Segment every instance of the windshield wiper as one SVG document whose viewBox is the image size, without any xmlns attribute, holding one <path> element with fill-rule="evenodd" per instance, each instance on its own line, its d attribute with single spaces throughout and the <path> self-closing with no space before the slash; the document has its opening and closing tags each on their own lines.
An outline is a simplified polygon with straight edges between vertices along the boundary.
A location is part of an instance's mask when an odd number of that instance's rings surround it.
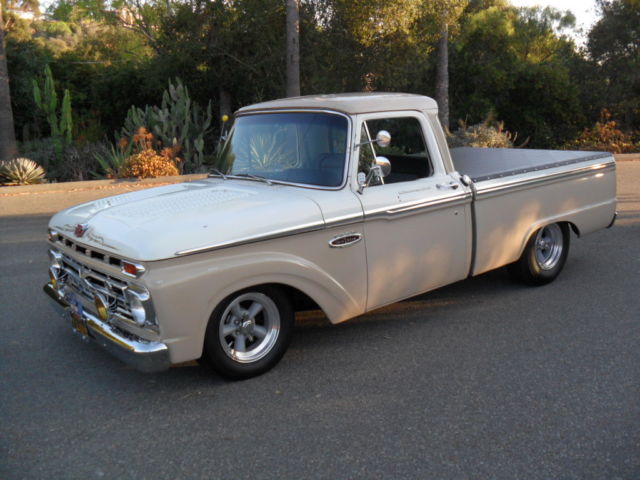
<svg viewBox="0 0 640 480">
<path fill-rule="evenodd" d="M 226 175 L 216 168 L 211 167 L 209 172 L 208 177 L 220 176 L 223 180 L 226 180 L 227 179 L 227 175 Z"/>
<path fill-rule="evenodd" d="M 260 181 L 268 184 L 269 185 L 273 185 L 273 182 L 265 177 L 252 174 L 248 173 L 237 173 L 239 174 L 235 174 L 229 175 L 229 177 L 234 178 L 239 177 L 243 178 L 247 178 Z"/>
</svg>

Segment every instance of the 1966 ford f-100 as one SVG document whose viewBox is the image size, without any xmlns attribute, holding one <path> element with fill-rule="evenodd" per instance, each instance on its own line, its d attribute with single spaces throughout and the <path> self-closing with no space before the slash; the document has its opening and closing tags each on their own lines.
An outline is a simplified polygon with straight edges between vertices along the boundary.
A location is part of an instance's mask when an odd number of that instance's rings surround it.
<svg viewBox="0 0 640 480">
<path fill-rule="evenodd" d="M 334 324 L 384 305 L 507 265 L 518 279 L 531 284 L 545 284 L 557 277 L 567 258 L 571 230 L 580 236 L 611 225 L 615 218 L 615 161 L 608 153 L 504 149 L 449 149 L 437 116 L 437 105 L 432 99 L 418 95 L 373 93 L 298 97 L 263 103 L 239 109 L 214 173 L 207 179 L 124 194 L 69 208 L 52 217 L 49 227 L 50 280 L 44 290 L 62 305 L 75 330 L 144 372 L 162 370 L 176 363 L 200 359 L 228 378 L 245 378 L 265 372 L 280 360 L 291 338 L 295 311 L 305 305 L 318 306 Z"/>
</svg>

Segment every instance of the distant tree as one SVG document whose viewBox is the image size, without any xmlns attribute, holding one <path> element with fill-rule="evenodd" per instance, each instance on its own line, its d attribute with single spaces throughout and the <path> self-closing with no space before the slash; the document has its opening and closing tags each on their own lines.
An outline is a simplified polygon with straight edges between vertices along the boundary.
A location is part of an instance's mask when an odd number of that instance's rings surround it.
<svg viewBox="0 0 640 480">
<path fill-rule="evenodd" d="M 640 0 L 598 0 L 598 7 L 602 16 L 589 32 L 587 45 L 590 56 L 594 60 L 600 82 L 603 87 L 600 93 L 606 103 L 603 107 L 609 108 L 615 116 L 621 119 L 627 128 L 640 127 Z"/>
<path fill-rule="evenodd" d="M 517 9 L 508 5 L 480 9 L 467 14 L 463 21 L 460 34 L 454 42 L 451 68 L 456 81 L 452 83 L 453 116 L 471 123 L 479 123 L 491 112 L 497 120 L 503 120 L 508 130 L 518 134 L 519 141 L 529 140 L 529 146 L 548 147 L 559 145 L 574 137 L 585 126 L 577 83 L 572 79 L 570 65 L 575 54 L 575 44 L 557 33 L 573 19 L 564 12 L 542 9 Z"/>
</svg>

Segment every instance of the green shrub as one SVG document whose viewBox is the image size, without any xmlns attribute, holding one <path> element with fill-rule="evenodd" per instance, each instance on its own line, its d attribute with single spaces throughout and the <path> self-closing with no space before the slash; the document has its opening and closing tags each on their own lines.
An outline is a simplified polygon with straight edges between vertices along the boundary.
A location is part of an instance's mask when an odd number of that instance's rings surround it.
<svg viewBox="0 0 640 480">
<path fill-rule="evenodd" d="M 484 122 L 469 126 L 462 120 L 459 121 L 459 128 L 455 131 L 447 135 L 448 144 L 451 148 L 458 147 L 508 148 L 513 148 L 516 135 L 504 130 L 504 122 L 495 122 L 489 117 Z"/>
<path fill-rule="evenodd" d="M 60 162 L 56 155 L 56 147 L 52 138 L 48 137 L 19 143 L 19 155 L 32 159 L 44 168 L 50 180 L 65 181 L 86 180 L 92 177 L 92 173 L 101 168 L 95 156 L 105 156 L 109 149 L 105 142 L 89 142 L 75 143 L 65 146 L 61 152 Z"/>
</svg>

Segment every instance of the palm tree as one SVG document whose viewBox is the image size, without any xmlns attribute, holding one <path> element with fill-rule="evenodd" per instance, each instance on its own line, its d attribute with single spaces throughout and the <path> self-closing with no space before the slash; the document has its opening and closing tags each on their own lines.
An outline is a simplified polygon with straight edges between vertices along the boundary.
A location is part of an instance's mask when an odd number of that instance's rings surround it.
<svg viewBox="0 0 640 480">
<path fill-rule="evenodd" d="M 11 159 L 17 155 L 17 148 L 15 136 L 12 110 L 8 71 L 6 58 L 4 38 L 4 25 L 2 7 L 0 4 L 0 161 Z"/>
<path fill-rule="evenodd" d="M 437 53 L 435 99 L 438 105 L 438 115 L 443 128 L 448 130 L 449 126 L 449 82 L 448 59 L 448 26 L 445 22 L 438 44 Z"/>
<path fill-rule="evenodd" d="M 286 0 L 286 19 L 287 41 L 286 75 L 287 79 L 286 92 L 286 97 L 300 96 L 300 78 L 299 65 L 300 61 L 299 46 L 299 8 L 300 0 Z"/>
</svg>

